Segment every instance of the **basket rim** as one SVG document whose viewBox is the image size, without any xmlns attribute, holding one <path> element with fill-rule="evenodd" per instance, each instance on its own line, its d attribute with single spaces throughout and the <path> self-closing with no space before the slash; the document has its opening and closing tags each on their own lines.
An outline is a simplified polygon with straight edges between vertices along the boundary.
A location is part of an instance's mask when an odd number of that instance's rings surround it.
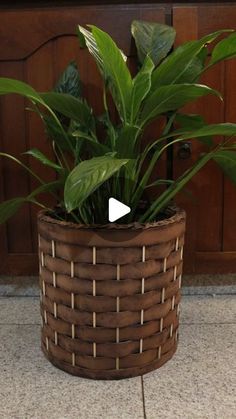
<svg viewBox="0 0 236 419">
<path fill-rule="evenodd" d="M 38 221 L 40 221 L 66 228 L 66 229 L 94 231 L 95 230 L 112 231 L 127 230 L 131 231 L 142 230 L 167 226 L 171 224 L 180 222 L 186 220 L 186 211 L 176 206 L 169 206 L 166 211 L 167 215 L 170 214 L 167 218 L 158 221 L 146 223 L 132 222 L 134 223 L 124 224 L 111 223 L 103 224 L 93 224 L 89 225 L 81 224 L 77 224 L 73 222 L 59 220 L 49 215 L 48 210 L 43 209 L 38 212 Z"/>
</svg>

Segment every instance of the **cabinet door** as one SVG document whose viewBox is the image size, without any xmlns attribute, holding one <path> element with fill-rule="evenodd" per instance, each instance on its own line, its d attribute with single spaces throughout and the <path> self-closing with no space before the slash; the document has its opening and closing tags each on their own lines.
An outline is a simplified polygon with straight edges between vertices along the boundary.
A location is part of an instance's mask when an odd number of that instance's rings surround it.
<svg viewBox="0 0 236 419">
<path fill-rule="evenodd" d="M 137 19 L 165 22 L 165 9 L 157 6 L 121 5 L 122 6 L 88 6 L 68 7 L 0 10 L 0 76 L 16 78 L 30 83 L 39 91 L 51 89 L 61 72 L 71 60 L 77 60 L 86 96 L 96 112 L 102 112 L 102 83 L 95 64 L 87 52 L 79 49 L 75 31 L 77 25 L 95 24 L 111 34 L 119 45 L 130 58 L 133 54 L 134 50 L 131 40 L 130 27 L 132 20 Z M 37 117 L 31 112 L 25 112 L 26 103 L 21 97 L 9 96 L 1 98 L 0 107 L 1 124 L 0 147 L 1 151 L 12 154 L 23 159 L 24 163 L 30 162 L 31 168 L 45 179 L 53 179 L 53 173 L 32 159 L 21 155 L 26 149 L 37 147 L 45 153 L 51 153 L 50 145 L 45 137 L 41 123 Z M 37 241 L 36 218 L 37 209 L 28 205 L 23 208 L 5 225 L 0 227 L 0 274 L 15 275 L 33 274 L 37 272 Z M 0 158 L 0 201 L 18 196 L 26 196 L 36 184 L 21 168 L 9 160 Z"/>
<path fill-rule="evenodd" d="M 225 178 L 220 169 L 211 161 L 193 180 L 189 186 L 195 197 L 193 201 L 183 194 L 178 198 L 179 204 L 187 209 L 187 242 L 185 248 L 185 267 L 187 272 L 206 273 L 224 273 L 236 271 L 236 189 L 229 180 Z M 186 41 L 196 39 L 215 31 L 228 28 L 236 29 L 236 5 L 230 5 L 226 6 L 211 5 L 207 6 L 176 6 L 173 10 L 173 24 L 177 32 L 177 45 Z M 214 123 L 226 121 L 236 122 L 236 104 L 235 100 L 236 88 L 236 59 L 219 64 L 205 74 L 201 81 L 206 83 L 223 93 L 224 99 L 223 104 L 215 97 L 208 96 L 200 100 L 194 105 L 188 106 L 187 110 L 193 113 L 202 113 L 208 123 Z M 175 176 L 179 175 L 197 159 L 203 148 L 195 139 L 192 143 L 192 153 L 189 159 L 183 160 L 179 157 L 178 146 L 174 151 L 174 172 Z M 221 138 L 216 138 L 215 143 L 219 142 Z"/>
</svg>

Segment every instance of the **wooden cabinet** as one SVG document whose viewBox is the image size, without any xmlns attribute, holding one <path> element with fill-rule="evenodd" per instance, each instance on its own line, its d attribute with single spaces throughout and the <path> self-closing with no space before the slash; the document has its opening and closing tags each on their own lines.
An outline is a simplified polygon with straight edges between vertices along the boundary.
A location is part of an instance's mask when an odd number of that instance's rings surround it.
<svg viewBox="0 0 236 419">
<path fill-rule="evenodd" d="M 130 58 L 134 53 L 134 46 L 131 41 L 130 26 L 133 19 L 153 20 L 165 23 L 165 9 L 159 6 L 121 5 L 106 6 L 87 6 L 31 8 L 15 9 L 2 9 L 0 15 L 0 76 L 15 78 L 25 81 L 33 85 L 37 90 L 42 91 L 52 88 L 59 75 L 71 60 L 77 61 L 85 88 L 85 94 L 90 103 L 96 110 L 102 112 L 102 99 L 101 80 L 95 64 L 87 52 L 79 49 L 78 42 L 75 32 L 77 24 L 85 25 L 89 23 L 97 25 L 110 33 Z M 37 255 L 37 241 L 36 218 L 37 209 L 27 205 L 5 225 L 0 227 L 0 274 L 19 275 L 37 273 L 38 266 Z M 0 149 L 5 152 L 19 157 L 26 149 L 38 147 L 44 152 L 50 152 L 50 145 L 45 139 L 42 125 L 38 117 L 31 112 L 25 112 L 26 102 L 20 97 L 10 96 L 1 98 L 0 107 L 1 129 L 0 142 Z M 6 159 L 0 158 L 0 201 L 18 196 L 26 196 L 35 184 L 18 165 Z M 44 178 L 52 179 L 52 172 L 31 159 L 31 168 Z M 23 162 L 28 162 L 27 157 L 23 155 Z"/>
<path fill-rule="evenodd" d="M 185 264 L 186 271 L 200 273 L 236 272 L 236 190 L 229 180 L 225 178 L 219 168 L 212 161 L 197 175 L 191 183 L 190 190 L 194 191 L 194 201 L 182 194 L 179 198 L 179 203 L 186 208 L 188 215 L 188 222 Z M 236 30 L 236 5 L 228 5 L 174 6 L 173 11 L 173 24 L 177 31 L 177 44 L 190 40 L 199 38 L 209 33 L 222 29 L 232 28 Z M 188 106 L 188 110 L 194 113 L 203 113 L 207 122 L 214 123 L 227 121 L 236 123 L 236 60 L 230 60 L 213 68 L 202 77 L 202 81 L 223 93 L 224 103 L 215 97 L 207 96 L 200 100 L 194 105 Z M 175 148 L 174 157 L 174 171 L 175 175 L 182 173 L 199 155 L 204 150 L 197 141 L 192 141 L 192 158 L 185 160 L 178 159 L 178 147 Z M 218 138 L 216 142 L 222 140 Z"/>
<path fill-rule="evenodd" d="M 79 50 L 75 30 L 77 24 L 91 23 L 99 26 L 111 34 L 131 59 L 134 53 L 134 46 L 130 33 L 130 24 L 133 19 L 153 20 L 174 25 L 177 31 L 176 45 L 185 41 L 198 38 L 208 33 L 223 28 L 236 28 L 236 4 L 220 5 L 216 4 L 174 5 L 169 1 L 162 4 L 133 4 L 93 5 L 87 6 L 77 2 L 69 7 L 63 1 L 60 6 L 45 4 L 20 7 L 18 3 L 9 9 L 7 3 L 0 11 L 0 76 L 11 77 L 26 81 L 41 91 L 52 88 L 60 73 L 71 60 L 76 60 L 79 67 L 86 97 L 97 112 L 102 110 L 101 91 L 101 80 L 94 63 L 86 50 Z M 211 163 L 198 174 L 189 187 L 195 194 L 194 200 L 182 193 L 177 200 L 187 211 L 188 215 L 188 225 L 185 250 L 185 272 L 194 273 L 236 272 L 236 190 L 212 162 Z M 29 205 L 25 207 L 4 226 L 0 227 L 0 274 L 17 275 L 37 273 L 37 250 L 36 209 Z M 26 103 L 21 97 L 1 97 L 0 106 L 0 149 L 19 158 L 26 149 L 37 147 L 50 154 L 50 144 L 46 141 L 41 122 L 32 112 L 25 112 Z M 203 80 L 224 94 L 225 100 L 223 104 L 216 97 L 207 97 L 188 107 L 188 111 L 204 113 L 207 121 L 211 123 L 226 120 L 236 122 L 236 60 L 219 65 L 204 76 Z M 0 158 L 0 201 L 20 195 L 27 195 L 36 184 L 18 165 L 6 159 Z M 183 172 L 200 154 L 203 148 L 193 140 L 191 158 L 184 160 L 179 157 L 178 146 L 174 150 L 173 169 L 174 177 Z M 45 178 L 52 179 L 54 173 L 30 159 L 31 168 Z M 23 155 L 23 162 L 27 162 L 28 158 Z"/>
</svg>

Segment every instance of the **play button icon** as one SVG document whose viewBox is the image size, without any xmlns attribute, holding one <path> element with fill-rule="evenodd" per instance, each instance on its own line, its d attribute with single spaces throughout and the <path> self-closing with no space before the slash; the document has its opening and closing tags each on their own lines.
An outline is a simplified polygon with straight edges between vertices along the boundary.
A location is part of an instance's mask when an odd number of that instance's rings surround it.
<svg viewBox="0 0 236 419">
<path fill-rule="evenodd" d="M 131 208 L 114 198 L 109 198 L 108 213 L 108 217 L 110 222 L 113 222 L 121 218 L 131 212 Z"/>
</svg>

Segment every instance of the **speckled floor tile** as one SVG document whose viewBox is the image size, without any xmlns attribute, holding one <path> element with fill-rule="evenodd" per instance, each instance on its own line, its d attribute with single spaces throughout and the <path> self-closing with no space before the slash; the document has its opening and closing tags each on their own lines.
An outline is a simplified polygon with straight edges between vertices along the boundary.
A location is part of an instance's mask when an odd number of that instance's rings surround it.
<svg viewBox="0 0 236 419">
<path fill-rule="evenodd" d="M 39 303 L 38 297 L 0 297 L 0 419 L 72 419 L 76 418 L 83 419 L 97 418 L 108 419 L 137 419 L 144 418 L 143 412 L 141 378 L 118 381 L 93 381 L 71 376 L 55 368 L 45 359 L 40 350 Z M 236 367 L 236 323 L 236 295 L 204 296 L 184 296 L 182 300 L 180 344 L 176 357 L 160 369 L 143 377 L 144 385 L 146 419 L 236 419 L 236 405 L 233 390 L 236 385 L 235 373 Z"/>
<path fill-rule="evenodd" d="M 39 294 L 39 281 L 38 277 L 32 276 L 13 277 L 5 276 L 0 276 L 0 295 L 3 296 L 38 296 Z"/>
<path fill-rule="evenodd" d="M 209 296 L 183 296 L 181 304 L 181 323 L 217 323 L 215 324 L 224 323 L 236 323 L 236 295 L 216 295 L 215 297 Z"/>
<path fill-rule="evenodd" d="M 145 410 L 147 419 L 236 419 L 236 400 L 235 396 L 236 380 L 235 372 L 236 370 L 236 325 L 182 325 L 180 333 L 180 342 L 178 350 L 174 358 L 160 369 L 146 375 L 144 377 Z"/>
<path fill-rule="evenodd" d="M 219 285 L 217 286 L 224 285 L 235 285 L 236 283 L 236 273 L 232 273 L 230 274 L 207 274 L 187 275 L 183 275 L 183 285 L 188 286 L 212 286 Z"/>
<path fill-rule="evenodd" d="M 226 285 L 198 286 L 183 286 L 182 289 L 182 295 L 212 295 L 210 296 L 219 295 L 229 295 L 236 294 L 236 284 L 235 285 Z M 236 279 L 235 278 L 235 283 L 236 283 Z"/>
<path fill-rule="evenodd" d="M 39 326 L 25 326 L 1 326 L 0 333 L 0 419 L 78 419 L 95 419 L 99 418 L 106 419 L 143 419 L 142 391 L 140 378 L 117 381 L 94 381 L 72 376 L 53 367 L 44 357 L 40 349 Z"/>
<path fill-rule="evenodd" d="M 40 314 L 39 301 L 39 297 L 0 297 L 0 325 L 3 324 L 16 325 L 27 324 L 32 325 L 36 324 L 40 324 Z"/>
</svg>

